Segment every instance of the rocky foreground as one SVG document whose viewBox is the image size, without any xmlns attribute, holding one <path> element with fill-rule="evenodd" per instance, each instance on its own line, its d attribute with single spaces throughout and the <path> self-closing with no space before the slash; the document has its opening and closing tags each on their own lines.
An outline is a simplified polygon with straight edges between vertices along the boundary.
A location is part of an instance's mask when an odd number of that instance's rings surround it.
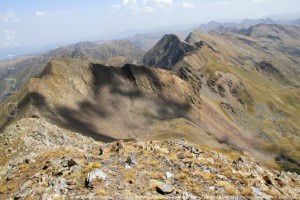
<svg viewBox="0 0 300 200">
<path fill-rule="evenodd" d="M 252 160 L 249 156 L 243 154 L 197 146 L 182 140 L 140 142 L 130 141 L 118 141 L 108 144 L 104 144 L 78 134 L 57 127 L 41 119 L 28 118 L 23 119 L 8 127 L 0 136 L 0 157 L 1 168 L 0 199 L 145 199 L 288 199 L 300 199 L 300 176 L 294 173 L 284 172 L 268 169 Z"/>
</svg>

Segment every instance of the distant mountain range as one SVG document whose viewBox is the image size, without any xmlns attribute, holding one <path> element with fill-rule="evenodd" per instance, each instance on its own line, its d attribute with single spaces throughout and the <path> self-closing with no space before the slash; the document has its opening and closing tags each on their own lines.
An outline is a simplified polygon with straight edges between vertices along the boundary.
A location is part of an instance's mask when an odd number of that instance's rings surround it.
<svg viewBox="0 0 300 200">
<path fill-rule="evenodd" d="M 223 22 L 225 23 L 215 21 L 211 21 L 206 24 L 203 24 L 198 27 L 198 29 L 208 32 L 209 31 L 215 31 L 221 28 L 224 28 L 233 30 L 237 31 L 238 30 L 251 28 L 249 27 L 260 24 L 279 24 L 283 25 L 300 26 L 300 18 L 291 20 L 274 20 L 270 18 L 265 18 L 263 19 L 255 19 L 257 20 L 251 19 L 244 19 L 242 22 L 238 23 L 233 23 Z"/>
</svg>

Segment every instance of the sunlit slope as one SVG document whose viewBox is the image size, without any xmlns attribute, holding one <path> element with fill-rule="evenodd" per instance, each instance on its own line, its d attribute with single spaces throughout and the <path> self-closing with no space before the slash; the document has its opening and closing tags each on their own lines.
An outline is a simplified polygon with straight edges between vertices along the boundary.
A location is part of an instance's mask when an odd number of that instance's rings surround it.
<svg viewBox="0 0 300 200">
<path fill-rule="evenodd" d="M 199 39 L 204 41 L 213 47 L 215 51 L 205 48 L 201 48 L 194 54 L 186 56 L 182 62 L 177 64 L 177 68 L 184 66 L 200 72 L 202 75 L 202 82 L 201 97 L 214 104 L 219 107 L 219 112 L 223 112 L 233 123 L 241 129 L 244 137 L 252 138 L 253 148 L 262 151 L 274 153 L 277 160 L 284 164 L 286 160 L 292 161 L 292 168 L 299 168 L 300 154 L 300 90 L 298 86 L 300 81 L 299 76 L 299 58 L 292 53 L 288 53 L 278 50 L 281 45 L 294 45 L 295 49 L 299 48 L 299 41 L 292 44 L 290 40 L 286 42 L 287 39 L 283 38 L 279 44 L 272 43 L 273 49 L 260 35 L 260 38 L 234 34 L 219 35 L 215 34 L 206 34 L 199 32 L 194 32 L 193 35 Z M 245 41 L 250 41 L 245 44 Z"/>
</svg>

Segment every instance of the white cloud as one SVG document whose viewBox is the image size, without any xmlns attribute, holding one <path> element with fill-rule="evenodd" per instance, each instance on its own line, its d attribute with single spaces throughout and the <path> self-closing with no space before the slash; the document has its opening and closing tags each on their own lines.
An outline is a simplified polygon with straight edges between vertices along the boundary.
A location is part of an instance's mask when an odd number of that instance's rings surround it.
<svg viewBox="0 0 300 200">
<path fill-rule="evenodd" d="M 112 5 L 112 8 L 119 10 L 124 9 L 129 9 L 133 10 L 137 12 L 148 13 L 152 13 L 160 9 L 162 9 L 173 6 L 174 5 L 174 1 L 172 0 L 122 0 L 121 3 Z"/>
<path fill-rule="evenodd" d="M 74 11 L 70 10 L 72 11 L 59 11 L 53 12 L 41 11 L 37 11 L 36 10 L 35 15 L 39 17 L 50 16 L 56 16 L 69 14 L 76 13 L 80 13 L 80 11 L 76 11 L 72 10 Z"/>
<path fill-rule="evenodd" d="M 253 0 L 253 3 L 265 3 L 271 1 L 269 0 Z"/>
<path fill-rule="evenodd" d="M 113 4 L 112 7 L 113 8 L 119 10 L 121 9 L 121 5 L 117 4 Z"/>
<path fill-rule="evenodd" d="M 169 5 L 173 5 L 173 0 L 143 0 L 144 3 L 147 3 L 152 4 L 150 3 L 155 4 L 160 4 Z"/>
<path fill-rule="evenodd" d="M 196 6 L 192 3 L 190 2 L 186 2 L 184 1 L 177 4 L 177 5 L 184 8 L 193 8 Z"/>
<path fill-rule="evenodd" d="M 35 14 L 37 16 L 46 16 L 47 14 L 47 12 L 41 11 L 36 11 Z"/>
<path fill-rule="evenodd" d="M 156 8 L 148 6 L 143 6 L 145 7 L 141 7 L 136 11 L 140 11 L 144 13 L 152 13 L 156 11 Z"/>
<path fill-rule="evenodd" d="M 226 5 L 230 4 L 230 1 L 228 0 L 221 0 L 223 1 L 216 2 L 216 4 L 221 5 Z"/>
<path fill-rule="evenodd" d="M 123 5 L 136 5 L 137 4 L 137 0 L 123 0 Z"/>
</svg>

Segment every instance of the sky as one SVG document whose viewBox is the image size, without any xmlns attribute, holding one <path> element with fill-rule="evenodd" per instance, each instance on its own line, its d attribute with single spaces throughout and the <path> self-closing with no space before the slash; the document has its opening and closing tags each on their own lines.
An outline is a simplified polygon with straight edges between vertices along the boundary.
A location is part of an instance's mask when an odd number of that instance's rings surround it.
<svg viewBox="0 0 300 200">
<path fill-rule="evenodd" d="M 275 15 L 279 15 L 291 13 L 300 13 L 300 0 L 0 0 L 0 55 L 4 48 L 7 51 L 31 51 L 45 48 L 53 46 L 88 40 L 103 40 L 124 37 L 134 33 L 145 32 L 171 26 L 195 25 L 214 20 L 237 20 L 247 18 L 255 19 Z M 14 40 L 15 48 L 9 48 L 4 45 L 8 37 Z"/>
</svg>

